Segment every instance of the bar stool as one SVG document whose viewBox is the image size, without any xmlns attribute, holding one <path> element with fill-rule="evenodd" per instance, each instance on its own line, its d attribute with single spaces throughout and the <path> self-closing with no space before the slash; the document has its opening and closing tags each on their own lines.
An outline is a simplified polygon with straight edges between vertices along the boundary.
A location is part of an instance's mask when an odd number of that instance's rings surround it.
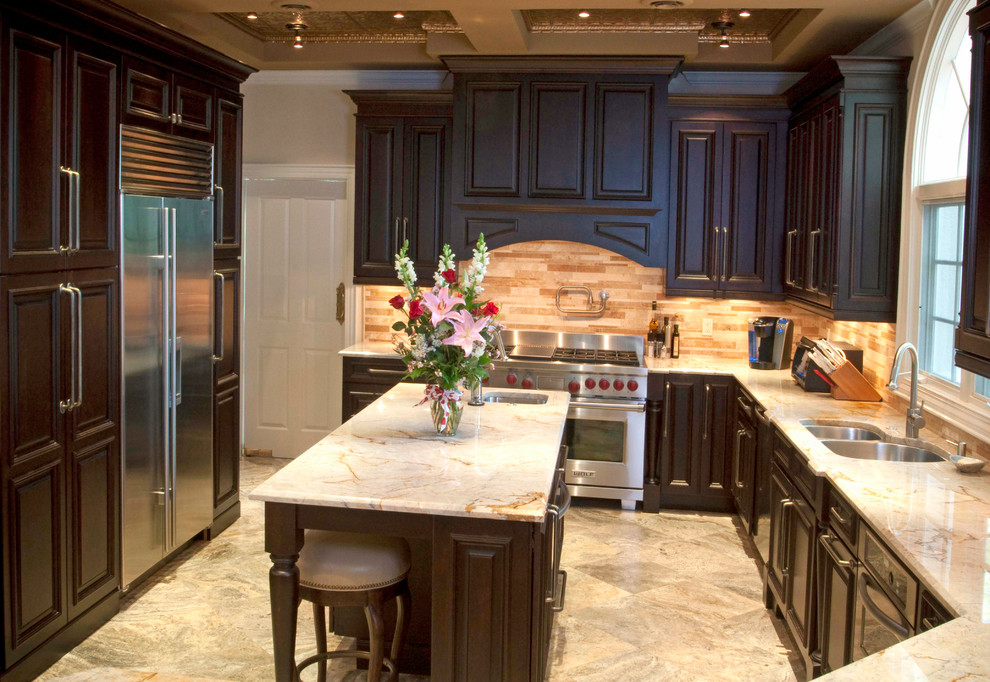
<svg viewBox="0 0 990 682">
<path fill-rule="evenodd" d="M 308 530 L 297 563 L 300 575 L 299 597 L 313 603 L 313 607 L 318 653 L 305 659 L 297 667 L 297 675 L 310 664 L 319 663 L 318 682 L 326 682 L 326 661 L 333 658 L 356 657 L 369 661 L 368 682 L 380 682 L 383 665 L 389 670 L 389 681 L 398 677 L 397 661 L 407 632 L 410 605 L 407 578 L 411 563 L 411 553 L 407 542 L 399 538 L 343 532 Z M 368 623 L 370 644 L 369 651 L 354 650 L 327 652 L 327 630 L 326 609 L 339 606 L 362 606 Z M 389 658 L 384 656 L 384 603 L 394 598 L 397 605 L 397 621 Z"/>
</svg>

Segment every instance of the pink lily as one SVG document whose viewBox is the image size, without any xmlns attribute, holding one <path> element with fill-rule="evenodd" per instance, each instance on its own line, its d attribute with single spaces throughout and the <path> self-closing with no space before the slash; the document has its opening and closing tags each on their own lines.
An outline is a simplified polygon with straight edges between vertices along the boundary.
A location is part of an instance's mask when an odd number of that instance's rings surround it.
<svg viewBox="0 0 990 682">
<path fill-rule="evenodd" d="M 490 322 L 489 318 L 485 317 L 475 320 L 469 311 L 461 309 L 450 318 L 455 332 L 449 337 L 443 340 L 442 344 L 458 346 L 464 350 L 465 356 L 470 356 L 476 341 L 484 342 L 485 340 L 480 333 Z"/>
<path fill-rule="evenodd" d="M 447 288 L 443 287 L 435 294 L 431 292 L 423 292 L 422 297 L 426 307 L 431 312 L 431 324 L 435 327 L 441 322 L 447 319 L 450 319 L 457 314 L 452 311 L 455 306 L 465 304 L 464 298 L 457 296 L 451 296 Z"/>
</svg>

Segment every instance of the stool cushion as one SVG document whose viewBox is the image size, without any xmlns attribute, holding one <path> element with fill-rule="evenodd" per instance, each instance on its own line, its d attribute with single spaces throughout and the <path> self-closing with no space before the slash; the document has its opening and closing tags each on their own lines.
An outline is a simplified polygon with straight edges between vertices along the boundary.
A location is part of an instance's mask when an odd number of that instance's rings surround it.
<svg viewBox="0 0 990 682">
<path fill-rule="evenodd" d="M 308 530 L 297 563 L 300 574 L 300 584 L 307 587 L 333 591 L 361 591 L 382 588 L 399 582 L 405 578 L 410 570 L 411 558 L 410 548 L 404 539 L 382 536 L 319 530 Z"/>
</svg>

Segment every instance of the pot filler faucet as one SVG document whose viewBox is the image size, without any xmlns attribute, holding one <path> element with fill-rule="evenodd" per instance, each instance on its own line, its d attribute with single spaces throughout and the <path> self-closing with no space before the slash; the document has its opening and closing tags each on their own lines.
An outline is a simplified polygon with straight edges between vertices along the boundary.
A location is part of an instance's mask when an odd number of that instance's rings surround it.
<svg viewBox="0 0 990 682">
<path fill-rule="evenodd" d="M 912 357 L 911 383 L 910 390 L 910 402 L 906 417 L 906 435 L 910 438 L 918 438 L 920 429 L 926 425 L 923 415 L 924 400 L 918 405 L 919 360 L 916 347 L 911 342 L 905 342 L 899 346 L 895 354 L 887 388 L 893 391 L 898 388 L 898 379 L 903 356 L 908 351 Z"/>
</svg>

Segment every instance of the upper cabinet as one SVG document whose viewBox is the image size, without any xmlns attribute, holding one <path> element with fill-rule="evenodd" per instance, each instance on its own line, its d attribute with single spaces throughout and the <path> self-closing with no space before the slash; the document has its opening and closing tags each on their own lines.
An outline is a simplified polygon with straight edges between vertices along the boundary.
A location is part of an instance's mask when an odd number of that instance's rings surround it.
<svg viewBox="0 0 990 682">
<path fill-rule="evenodd" d="M 972 44 L 967 192 L 966 199 L 961 311 L 960 323 L 955 336 L 955 364 L 984 376 L 990 376 L 990 185 L 990 97 L 987 92 L 990 85 L 990 50 L 987 45 L 990 32 L 990 1 L 983 1 L 970 13 L 970 29 Z"/>
<path fill-rule="evenodd" d="M 216 259 L 241 256 L 241 190 L 242 106 L 240 96 L 235 97 L 231 94 L 225 94 L 217 97 L 216 114 L 216 134 L 214 148 L 214 186 L 216 202 L 214 214 L 215 229 L 214 240 L 214 255 Z"/>
<path fill-rule="evenodd" d="M 122 123 L 209 142 L 214 140 L 214 89 L 206 84 L 155 65 L 125 56 L 123 66 Z"/>
<path fill-rule="evenodd" d="M 492 248 L 520 241 L 556 239 L 599 245 L 647 265 L 661 266 L 666 260 L 667 100 L 667 81 L 681 61 L 674 58 L 549 58 L 545 59 L 454 57 L 444 60 L 454 75 L 454 100 L 452 201 L 450 241 L 459 257 L 468 256 L 480 232 Z"/>
<path fill-rule="evenodd" d="M 0 250 L 0 273 L 5 274 L 115 265 L 116 259 L 117 89 L 119 57 L 107 49 L 26 18 L 11 16 L 3 27 L 5 47 L 2 70 L 3 107 L 2 111 L 3 145 L 2 219 L 4 236 Z"/>
<path fill-rule="evenodd" d="M 669 247 L 667 263 L 667 295 L 718 296 L 758 298 L 779 297 L 781 268 L 777 257 L 783 214 L 786 122 L 771 119 L 786 117 L 786 110 L 763 112 L 768 120 L 745 120 L 746 112 L 725 110 L 725 121 L 706 118 L 675 119 L 671 124 Z"/>
<path fill-rule="evenodd" d="M 784 290 L 789 300 L 833 319 L 892 322 L 896 317 L 898 255 L 908 58 L 830 57 L 789 90 L 787 94 L 793 113 L 788 134 L 787 203 L 784 242 Z"/>
<path fill-rule="evenodd" d="M 348 91 L 349 95 L 358 106 L 356 131 L 355 254 L 354 279 L 356 283 L 397 284 L 394 258 L 404 242 L 409 241 L 409 256 L 413 262 L 421 285 L 431 286 L 443 235 L 447 230 L 450 202 L 451 116 L 452 96 L 449 91 L 423 92 L 393 91 Z"/>
</svg>

